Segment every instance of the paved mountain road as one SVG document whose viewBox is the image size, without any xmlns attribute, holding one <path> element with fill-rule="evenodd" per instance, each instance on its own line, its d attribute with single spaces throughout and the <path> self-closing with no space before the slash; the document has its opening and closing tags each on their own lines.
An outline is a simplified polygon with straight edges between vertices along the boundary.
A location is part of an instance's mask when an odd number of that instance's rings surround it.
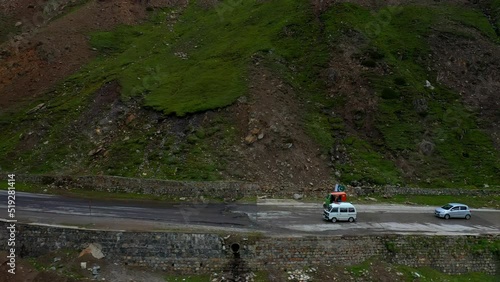
<svg viewBox="0 0 500 282">
<path fill-rule="evenodd" d="M 433 216 L 434 207 L 381 204 L 365 205 L 356 205 L 358 212 L 358 220 L 354 223 L 333 223 L 322 220 L 322 206 L 318 203 L 306 203 L 289 200 L 260 200 L 255 204 L 191 203 L 164 203 L 156 201 L 108 200 L 91 200 L 53 195 L 16 192 L 16 219 L 20 222 L 66 226 L 71 227 L 111 230 L 170 230 L 174 229 L 193 230 L 256 231 L 273 234 L 298 235 L 346 235 L 391 234 L 421 234 L 448 235 L 500 234 L 500 210 L 486 209 L 472 209 L 472 220 L 453 219 L 449 220 L 440 219 Z M 7 220 L 7 191 L 0 191 L 0 219 Z"/>
</svg>

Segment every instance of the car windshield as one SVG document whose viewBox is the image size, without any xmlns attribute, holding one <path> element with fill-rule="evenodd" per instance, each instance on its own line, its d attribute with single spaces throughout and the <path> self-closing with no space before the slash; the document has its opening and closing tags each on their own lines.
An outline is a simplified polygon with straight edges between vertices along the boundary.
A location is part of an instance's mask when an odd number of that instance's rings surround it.
<svg viewBox="0 0 500 282">
<path fill-rule="evenodd" d="M 442 206 L 443 209 L 448 210 L 453 207 L 453 206 L 449 204 L 445 204 L 447 205 Z"/>
</svg>

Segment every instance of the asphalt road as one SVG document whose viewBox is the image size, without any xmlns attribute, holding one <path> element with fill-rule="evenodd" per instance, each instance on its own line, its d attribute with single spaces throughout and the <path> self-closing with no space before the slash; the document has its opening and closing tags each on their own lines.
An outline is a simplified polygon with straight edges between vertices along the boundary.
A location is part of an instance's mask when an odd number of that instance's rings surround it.
<svg viewBox="0 0 500 282">
<path fill-rule="evenodd" d="M 500 234 L 500 210 L 482 209 L 472 210 L 472 220 L 455 219 L 447 220 L 437 218 L 433 216 L 434 207 L 379 204 L 367 205 L 355 205 L 358 210 L 358 220 L 353 223 L 341 222 L 333 223 L 322 220 L 322 203 L 306 203 L 290 200 L 260 200 L 255 204 L 216 204 L 164 203 L 157 201 L 124 201 L 92 200 L 43 194 L 36 194 L 16 192 L 16 210 L 15 219 L 21 222 L 81 228 L 112 230 L 170 230 L 174 229 L 203 230 L 256 231 L 274 234 L 303 235 L 331 235 L 394 234 L 426 234 L 443 235 Z M 6 191 L 0 190 L 0 219 L 8 220 Z"/>
</svg>

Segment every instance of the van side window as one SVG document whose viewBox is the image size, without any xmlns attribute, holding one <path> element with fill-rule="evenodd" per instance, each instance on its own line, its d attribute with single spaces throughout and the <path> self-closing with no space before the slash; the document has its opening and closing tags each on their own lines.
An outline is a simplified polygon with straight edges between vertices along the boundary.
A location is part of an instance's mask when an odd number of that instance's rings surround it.
<svg viewBox="0 0 500 282">
<path fill-rule="evenodd" d="M 331 212 L 338 212 L 338 207 L 334 207 Z"/>
<path fill-rule="evenodd" d="M 340 208 L 340 212 L 342 213 L 343 211 L 344 213 L 347 212 L 347 208 Z"/>
<path fill-rule="evenodd" d="M 355 212 L 355 209 L 351 207 L 349 209 L 350 214 L 351 213 Z"/>
</svg>

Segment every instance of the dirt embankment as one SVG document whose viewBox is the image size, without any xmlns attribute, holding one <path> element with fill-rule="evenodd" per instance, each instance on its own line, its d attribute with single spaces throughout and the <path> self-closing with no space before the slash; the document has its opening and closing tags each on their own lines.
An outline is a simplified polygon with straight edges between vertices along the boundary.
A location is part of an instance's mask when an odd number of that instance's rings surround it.
<svg viewBox="0 0 500 282">
<path fill-rule="evenodd" d="M 29 100 L 35 96 L 45 93 L 58 82 L 76 71 L 97 54 L 89 46 L 87 37 L 90 32 L 100 30 L 108 30 L 120 24 L 134 24 L 144 19 L 146 15 L 145 11 L 146 7 L 138 1 L 129 0 L 117 1 L 90 1 L 75 12 L 71 12 L 63 17 L 56 18 L 67 6 L 57 2 L 49 2 L 30 0 L 22 1 L 12 1 L 6 8 L 21 28 L 22 33 L 15 36 L 0 46 L 0 108 L 6 108 L 20 102 Z"/>
<path fill-rule="evenodd" d="M 248 96 L 241 97 L 238 103 L 230 107 L 231 116 L 239 126 L 238 131 L 242 133 L 240 145 L 233 148 L 238 158 L 229 166 L 235 168 L 233 172 L 243 179 L 277 187 L 282 186 L 302 187 L 302 189 L 315 189 L 312 187 L 332 187 L 332 176 L 328 166 L 327 155 L 321 153 L 320 149 L 311 138 L 305 133 L 301 119 L 304 115 L 303 102 L 298 99 L 292 88 L 266 68 L 261 66 L 257 60 L 251 68 L 250 90 Z"/>
</svg>

